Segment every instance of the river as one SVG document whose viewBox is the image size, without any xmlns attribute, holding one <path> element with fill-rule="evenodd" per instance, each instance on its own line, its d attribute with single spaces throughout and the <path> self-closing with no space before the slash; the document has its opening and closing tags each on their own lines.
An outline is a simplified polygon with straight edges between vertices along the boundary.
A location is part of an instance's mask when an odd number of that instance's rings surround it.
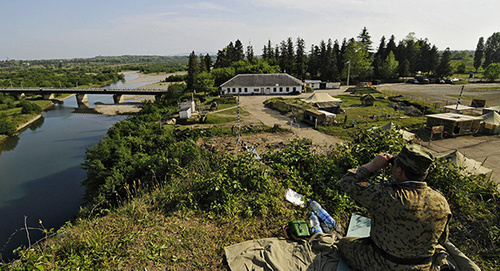
<svg viewBox="0 0 500 271">
<path fill-rule="evenodd" d="M 27 226 L 33 228 L 41 228 L 40 221 L 46 229 L 53 228 L 57 229 L 75 216 L 84 202 L 84 187 L 80 185 L 87 173 L 80 167 L 84 160 L 85 150 L 103 138 L 109 128 L 115 123 L 126 118 L 125 116 L 109 116 L 92 113 L 92 110 L 79 110 L 75 97 L 69 97 L 63 104 L 57 105 L 43 112 L 43 116 L 18 135 L 10 137 L 0 144 L 0 260 L 7 261 L 14 257 L 12 250 L 22 245 L 28 245 L 28 238 L 26 231 L 22 230 L 25 226 L 25 216 Z M 96 103 L 113 104 L 112 95 L 88 95 L 89 107 L 94 108 Z M 146 82 L 126 85 L 122 82 L 117 82 L 106 88 L 135 88 L 152 82 Z M 44 236 L 40 230 L 29 230 L 31 245 Z M 137 78 L 137 74 L 127 74 L 124 80 L 133 80 Z"/>
</svg>

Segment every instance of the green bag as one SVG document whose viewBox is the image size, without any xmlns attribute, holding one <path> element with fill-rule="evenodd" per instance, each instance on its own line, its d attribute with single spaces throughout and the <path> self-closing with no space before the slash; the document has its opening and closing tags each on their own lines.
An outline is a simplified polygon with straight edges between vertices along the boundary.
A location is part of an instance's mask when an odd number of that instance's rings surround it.
<svg viewBox="0 0 500 271">
<path fill-rule="evenodd" d="M 310 233 L 308 224 L 303 220 L 293 220 L 288 223 L 288 230 L 291 236 L 295 239 L 302 239 L 310 237 Z"/>
</svg>

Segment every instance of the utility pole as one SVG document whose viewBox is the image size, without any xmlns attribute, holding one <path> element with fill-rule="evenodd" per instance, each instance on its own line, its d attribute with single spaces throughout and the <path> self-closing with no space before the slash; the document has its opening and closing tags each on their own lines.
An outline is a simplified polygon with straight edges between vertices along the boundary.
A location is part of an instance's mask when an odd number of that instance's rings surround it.
<svg viewBox="0 0 500 271">
<path fill-rule="evenodd" d="M 459 97 L 457 103 L 456 108 L 454 112 L 454 113 L 458 113 L 458 108 L 460 104 L 460 102 L 464 88 L 464 85 L 462 85 L 462 86 Z"/>
<path fill-rule="evenodd" d="M 349 82 L 350 72 L 350 64 L 351 60 L 349 59 L 347 63 L 348 65 L 348 69 L 347 82 L 347 86 L 349 86 Z"/>
</svg>

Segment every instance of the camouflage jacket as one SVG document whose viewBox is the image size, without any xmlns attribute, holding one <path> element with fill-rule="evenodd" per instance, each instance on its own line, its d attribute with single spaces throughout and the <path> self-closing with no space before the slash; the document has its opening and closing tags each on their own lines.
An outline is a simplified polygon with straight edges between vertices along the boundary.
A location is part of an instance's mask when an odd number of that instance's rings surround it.
<svg viewBox="0 0 500 271">
<path fill-rule="evenodd" d="M 452 215 L 449 206 L 443 195 L 427 186 L 426 182 L 409 182 L 397 183 L 393 182 L 381 184 L 371 184 L 367 181 L 370 173 L 366 168 L 361 167 L 356 170 L 350 170 L 340 181 L 340 187 L 359 204 L 367 209 L 371 215 L 371 229 L 370 236 L 374 244 L 387 253 L 400 258 L 414 258 L 427 257 L 433 255 L 437 244 L 444 244 L 448 237 L 448 222 Z"/>
</svg>

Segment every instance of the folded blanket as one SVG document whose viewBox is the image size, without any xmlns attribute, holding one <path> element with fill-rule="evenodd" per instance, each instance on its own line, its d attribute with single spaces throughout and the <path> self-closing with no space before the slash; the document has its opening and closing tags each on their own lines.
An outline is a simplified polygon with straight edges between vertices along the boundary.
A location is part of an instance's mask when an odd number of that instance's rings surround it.
<svg viewBox="0 0 500 271">
<path fill-rule="evenodd" d="M 306 270 L 310 271 L 315 270 L 336 270 L 340 258 L 337 252 L 335 244 L 338 240 L 337 236 L 333 234 L 329 234 L 317 233 L 307 240 L 302 240 L 298 241 L 281 238 L 268 238 L 248 241 L 225 247 L 225 252 L 228 264 L 231 270 L 235 271 L 246 270 Z"/>
</svg>

